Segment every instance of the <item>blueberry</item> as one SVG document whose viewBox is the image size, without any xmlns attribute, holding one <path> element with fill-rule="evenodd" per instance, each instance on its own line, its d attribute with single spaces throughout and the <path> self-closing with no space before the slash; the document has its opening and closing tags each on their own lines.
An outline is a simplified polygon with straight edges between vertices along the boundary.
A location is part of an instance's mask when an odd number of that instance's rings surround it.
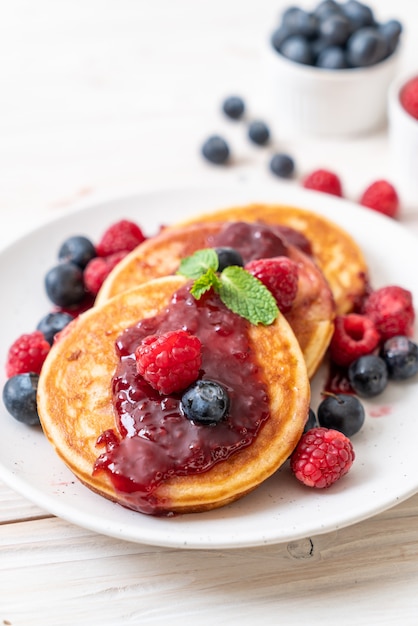
<svg viewBox="0 0 418 626">
<path fill-rule="evenodd" d="M 243 99 L 237 96 L 230 96 L 224 100 L 222 107 L 223 112 L 231 119 L 240 119 L 244 113 L 245 109 L 245 105 Z"/>
<path fill-rule="evenodd" d="M 297 35 L 301 35 L 308 39 L 312 39 L 317 35 L 318 25 L 318 21 L 315 15 L 297 7 L 291 7 L 285 11 L 282 16 L 282 25 L 290 34 Z"/>
<path fill-rule="evenodd" d="M 243 259 L 240 253 L 236 249 L 229 247 L 216 247 L 215 250 L 217 254 L 219 263 L 218 268 L 219 273 L 224 269 L 229 266 L 238 266 L 243 267 L 244 263 Z"/>
<path fill-rule="evenodd" d="M 348 65 L 344 49 L 339 46 L 330 46 L 323 49 L 318 55 L 316 62 L 316 66 L 325 69 L 333 70 L 346 69 Z"/>
<path fill-rule="evenodd" d="M 36 398 L 39 375 L 34 373 L 25 373 L 13 376 L 7 380 L 3 389 L 3 402 L 8 412 L 18 421 L 31 426 L 40 425 L 37 409 L 37 400 Z"/>
<path fill-rule="evenodd" d="M 86 236 L 72 236 L 65 240 L 61 246 L 58 253 L 58 257 L 60 261 L 71 262 L 83 269 L 85 268 L 89 261 L 97 255 L 94 245 Z"/>
<path fill-rule="evenodd" d="M 228 160 L 230 153 L 229 147 L 226 141 L 221 137 L 217 135 L 213 135 L 207 139 L 204 143 L 202 147 L 202 153 L 205 158 L 210 162 L 216 164 L 224 164 Z"/>
<path fill-rule="evenodd" d="M 294 62 L 307 65 L 312 65 L 314 59 L 312 49 L 307 39 L 299 35 L 292 35 L 283 42 L 280 51 L 283 56 Z"/>
<path fill-rule="evenodd" d="M 404 336 L 396 336 L 386 340 L 383 345 L 381 355 L 387 365 L 389 378 L 395 380 L 404 380 L 412 377 L 418 373 L 418 345 Z"/>
<path fill-rule="evenodd" d="M 337 430 L 350 437 L 358 432 L 364 424 L 365 416 L 364 407 L 358 398 L 352 395 L 344 394 L 328 395 L 319 405 L 317 411 L 317 415 L 320 426 Z"/>
<path fill-rule="evenodd" d="M 41 331 L 46 339 L 50 345 L 52 345 L 55 335 L 68 325 L 74 318 L 69 314 L 64 312 L 53 312 L 55 313 L 50 313 L 43 317 L 39 322 L 36 329 Z"/>
<path fill-rule="evenodd" d="M 270 131 L 267 125 L 262 121 L 257 120 L 250 123 L 248 131 L 248 136 L 250 140 L 254 143 L 258 145 L 265 145 L 269 141 L 270 135 Z"/>
<path fill-rule="evenodd" d="M 334 0 L 324 0 L 319 3 L 316 7 L 313 12 L 317 19 L 321 21 L 325 19 L 331 15 L 338 14 L 342 13 L 341 5 Z"/>
<path fill-rule="evenodd" d="M 388 371 L 386 363 L 383 358 L 376 355 L 366 355 L 357 359 L 351 363 L 348 369 L 348 378 L 351 386 L 355 392 L 360 396 L 368 398 L 376 396 L 383 392 L 387 385 L 388 381 Z"/>
<path fill-rule="evenodd" d="M 277 153 L 271 158 L 269 166 L 272 173 L 279 177 L 284 178 L 290 178 L 293 176 L 295 168 L 294 160 L 288 155 L 283 153 Z"/>
<path fill-rule="evenodd" d="M 229 397 L 225 389 L 219 384 L 213 381 L 207 380 L 199 380 L 186 390 L 181 399 L 181 408 L 185 416 L 190 420 L 199 424 L 212 426 L 224 419 L 229 409 Z"/>
<path fill-rule="evenodd" d="M 334 14 L 321 21 L 319 29 L 320 37 L 330 45 L 340 46 L 345 44 L 351 32 L 350 21 L 343 15 Z"/>
<path fill-rule="evenodd" d="M 383 23 L 378 26 L 378 30 L 383 36 L 387 42 L 388 54 L 392 54 L 395 50 L 397 48 L 402 30 L 402 24 L 398 20 L 392 19 L 385 23 Z"/>
<path fill-rule="evenodd" d="M 365 67 L 373 65 L 382 60 L 387 55 L 388 45 L 384 36 L 375 28 L 370 27 L 366 27 L 358 30 L 351 35 L 347 42 L 347 59 L 350 66 L 355 67 Z"/>
<path fill-rule="evenodd" d="M 341 7 L 343 13 L 351 21 L 351 27 L 353 32 L 361 28 L 374 25 L 375 23 L 374 15 L 372 9 L 367 5 L 361 3 L 356 0 L 349 0 L 342 4 Z"/>
<path fill-rule="evenodd" d="M 55 304 L 62 307 L 69 306 L 80 303 L 83 300 L 85 293 L 82 270 L 76 264 L 68 263 L 62 263 L 50 269 L 46 275 L 45 280 L 45 286 L 47 294 L 51 301 Z"/>
<path fill-rule="evenodd" d="M 276 29 L 273 33 L 271 37 L 271 43 L 273 47 L 277 52 L 281 53 L 281 47 L 283 43 L 291 34 L 285 26 L 281 26 Z"/>
<path fill-rule="evenodd" d="M 307 420 L 305 424 L 304 431 L 302 432 L 306 433 L 309 430 L 318 426 L 318 421 L 315 413 L 312 408 L 309 408 L 308 416 Z"/>
</svg>

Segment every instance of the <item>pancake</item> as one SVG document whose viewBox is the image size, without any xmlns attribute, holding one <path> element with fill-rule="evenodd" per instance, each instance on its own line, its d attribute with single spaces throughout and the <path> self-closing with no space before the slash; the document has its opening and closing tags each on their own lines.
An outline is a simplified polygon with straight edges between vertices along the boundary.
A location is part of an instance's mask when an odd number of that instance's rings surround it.
<svg viewBox="0 0 418 626">
<path fill-rule="evenodd" d="M 87 487 L 109 499 L 134 510 L 158 515 L 204 511 L 230 503 L 251 491 L 275 472 L 289 456 L 302 434 L 310 404 L 310 386 L 305 363 L 298 341 L 283 315 L 279 315 L 273 324 L 267 326 L 247 324 L 245 334 L 248 339 L 253 359 L 265 388 L 270 415 L 262 423 L 257 435 L 251 444 L 237 450 L 226 459 L 221 459 L 205 471 L 196 474 L 170 475 L 152 487 L 152 510 L 146 510 L 134 490 L 121 489 L 116 476 L 114 481 L 107 471 L 92 471 L 102 450 L 96 443 L 101 435 L 117 431 L 112 389 L 112 378 L 119 361 L 114 344 L 122 332 L 144 318 L 152 317 L 165 310 L 174 293 L 187 285 L 186 279 L 177 275 L 145 282 L 142 286 L 126 291 L 81 315 L 66 327 L 50 350 L 40 376 L 38 388 L 38 410 L 42 426 L 46 436 L 66 465 Z M 205 429 L 203 436 L 211 437 L 216 427 L 200 426 Z"/>
<path fill-rule="evenodd" d="M 100 306 L 110 298 L 154 278 L 174 274 L 178 269 L 181 259 L 187 257 L 197 250 L 213 246 L 216 237 L 224 233 L 229 222 L 208 222 L 176 228 L 170 228 L 141 244 L 118 264 L 105 281 L 96 299 L 96 305 Z M 298 264 L 299 275 L 297 296 L 290 311 L 284 314 L 291 326 L 300 344 L 306 363 L 309 376 L 313 376 L 322 360 L 332 336 L 335 313 L 335 305 L 333 295 L 327 282 L 314 260 L 295 246 L 285 242 L 287 255 Z"/>
<path fill-rule="evenodd" d="M 313 256 L 329 284 L 335 300 L 337 314 L 342 315 L 351 311 L 364 296 L 369 286 L 368 267 L 362 251 L 349 233 L 330 220 L 314 212 L 292 206 L 278 205 L 252 204 L 251 205 L 227 208 L 200 215 L 177 224 L 172 228 L 182 228 L 191 224 L 224 221 L 246 221 L 250 222 L 259 221 L 269 224 L 276 224 L 293 229 L 305 236 L 311 244 Z"/>
</svg>

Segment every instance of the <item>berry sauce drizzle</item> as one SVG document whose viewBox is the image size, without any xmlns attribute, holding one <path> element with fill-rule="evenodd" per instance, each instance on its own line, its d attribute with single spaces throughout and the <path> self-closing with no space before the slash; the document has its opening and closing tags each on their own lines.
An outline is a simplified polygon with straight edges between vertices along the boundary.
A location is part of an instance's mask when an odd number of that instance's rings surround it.
<svg viewBox="0 0 418 626">
<path fill-rule="evenodd" d="M 212 468 L 218 461 L 227 459 L 237 451 L 251 444 L 263 423 L 269 418 L 269 404 L 267 392 L 254 359 L 248 337 L 248 322 L 230 311 L 223 305 L 216 294 L 209 292 L 198 301 L 190 294 L 190 285 L 186 285 L 174 294 L 167 308 L 155 317 L 145 319 L 122 333 L 116 343 L 119 362 L 112 381 L 117 430 L 106 431 L 98 438 L 98 445 L 106 445 L 106 450 L 95 462 L 94 473 L 106 470 L 116 490 L 124 494 L 123 499 L 129 507 L 144 513 L 158 515 L 167 510 L 167 502 L 161 502 L 156 491 L 160 484 L 171 477 L 198 474 Z M 180 328 L 198 336 L 202 344 L 202 365 L 199 378 L 213 380 L 225 386 L 230 398 L 230 410 L 225 419 L 214 426 L 200 425 L 189 421 L 182 413 L 180 406 L 181 394 L 160 395 L 137 373 L 134 352 L 141 340 L 151 334 L 159 334 Z"/>
</svg>

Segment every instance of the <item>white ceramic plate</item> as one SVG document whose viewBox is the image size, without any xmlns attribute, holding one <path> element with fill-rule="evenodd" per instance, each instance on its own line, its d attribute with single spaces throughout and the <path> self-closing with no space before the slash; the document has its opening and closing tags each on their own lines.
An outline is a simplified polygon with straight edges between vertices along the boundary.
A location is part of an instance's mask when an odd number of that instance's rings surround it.
<svg viewBox="0 0 418 626">
<path fill-rule="evenodd" d="M 256 491 L 234 504 L 212 512 L 168 518 L 156 518 L 129 511 L 91 492 L 79 483 L 57 457 L 39 429 L 32 429 L 17 422 L 0 406 L 0 477 L 14 489 L 48 511 L 82 527 L 121 539 L 155 545 L 191 548 L 231 548 L 284 542 L 334 530 L 365 519 L 386 509 L 414 494 L 418 487 L 416 460 L 418 387 L 415 381 L 401 384 L 391 383 L 385 393 L 366 404 L 366 422 L 361 431 L 353 437 L 356 459 L 350 473 L 328 490 L 312 490 L 299 484 L 286 466 Z M 416 239 L 398 224 L 371 211 L 333 197 L 278 183 L 270 186 L 250 187 L 244 184 L 226 189 L 190 189 L 152 192 L 78 209 L 40 227 L 0 253 L 0 291 L 3 295 L 0 331 L 0 362 L 4 364 L 8 347 L 21 333 L 33 331 L 38 321 L 52 308 L 43 291 L 43 276 L 55 262 L 59 245 L 70 234 L 85 234 L 96 240 L 109 224 L 124 217 L 136 219 L 150 236 L 162 225 L 205 211 L 254 202 L 286 203 L 314 210 L 330 218 L 351 232 L 365 252 L 370 267 L 373 286 L 399 284 L 411 290 L 418 303 L 418 248 Z M 319 374 L 313 384 L 313 406 L 318 403 L 321 382 Z"/>
</svg>

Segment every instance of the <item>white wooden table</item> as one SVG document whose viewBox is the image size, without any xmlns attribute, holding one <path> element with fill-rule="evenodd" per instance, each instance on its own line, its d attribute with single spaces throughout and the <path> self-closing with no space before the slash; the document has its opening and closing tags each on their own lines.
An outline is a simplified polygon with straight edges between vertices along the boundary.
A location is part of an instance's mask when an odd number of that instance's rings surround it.
<svg viewBox="0 0 418 626">
<path fill-rule="evenodd" d="M 17 0 L 3 4 L 0 28 L 0 243 L 8 242 L 47 217 L 55 215 L 84 199 L 120 195 L 145 188 L 246 181 L 273 182 L 267 168 L 268 151 L 249 146 L 241 126 L 229 123 L 218 113 L 221 100 L 232 92 L 244 95 L 251 116 L 266 118 L 261 86 L 260 50 L 286 2 L 269 0 L 257 3 L 234 0 L 153 0 L 63 0 Z M 18 626 L 35 625 L 200 624 L 418 624 L 418 495 L 369 520 L 341 530 L 285 545 L 233 550 L 185 551 L 134 544 L 104 537 L 57 519 L 0 483 L 0 624 Z M 368 183 L 391 175 L 386 131 L 353 140 L 281 140 L 273 126 L 274 146 L 295 156 L 299 176 L 290 185 L 298 185 L 302 174 L 318 167 L 328 167 L 341 174 L 346 196 L 355 201 Z M 397 17 L 406 25 L 401 70 L 418 69 L 418 4 L 413 0 L 376 0 L 373 5 L 381 18 Z M 234 163 L 227 168 L 211 167 L 199 157 L 201 141 L 214 132 L 226 134 L 234 148 Z M 404 207 L 401 221 L 418 234 L 418 198 L 416 206 Z M 7 295 L 3 294 L 2 306 L 7 306 Z"/>
</svg>

